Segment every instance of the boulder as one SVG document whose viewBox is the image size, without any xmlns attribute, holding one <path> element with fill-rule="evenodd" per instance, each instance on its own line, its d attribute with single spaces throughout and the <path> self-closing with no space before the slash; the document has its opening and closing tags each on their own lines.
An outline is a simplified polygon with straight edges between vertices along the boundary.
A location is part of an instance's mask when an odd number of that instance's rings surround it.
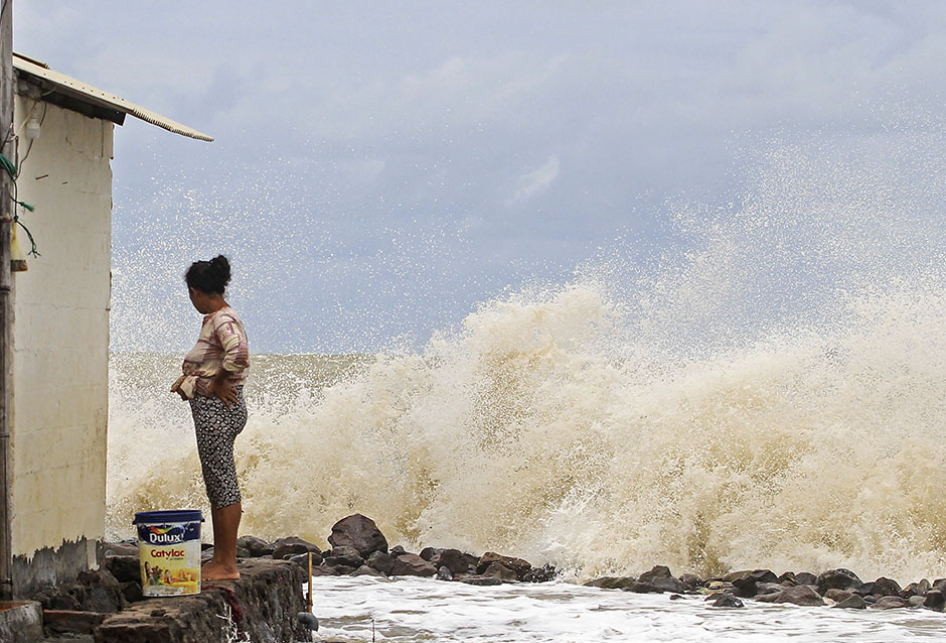
<svg viewBox="0 0 946 643">
<path fill-rule="evenodd" d="M 395 576 L 414 576 L 431 577 L 437 575 L 437 569 L 418 555 L 407 553 L 395 558 L 390 575 Z"/>
<path fill-rule="evenodd" d="M 436 578 L 442 581 L 452 581 L 454 577 L 453 574 L 448 567 L 444 566 L 440 566 L 438 570 Z"/>
<path fill-rule="evenodd" d="M 396 558 L 398 556 L 408 553 L 402 546 L 398 545 L 392 548 L 391 548 L 389 552 L 391 556 Z"/>
<path fill-rule="evenodd" d="M 431 547 L 426 547 L 422 549 L 419 555 L 425 560 L 429 562 L 431 561 L 433 557 L 441 553 L 442 550 Z"/>
<path fill-rule="evenodd" d="M 777 604 L 784 604 L 788 603 L 803 606 L 818 606 L 825 605 L 822 597 L 809 586 L 805 585 L 789 587 L 782 590 L 775 598 L 773 602 Z"/>
<path fill-rule="evenodd" d="M 728 594 L 723 593 L 712 596 L 708 599 L 712 607 L 723 608 L 743 608 L 744 604 L 740 599 Z"/>
<path fill-rule="evenodd" d="M 549 564 L 547 564 L 540 568 L 534 567 L 523 575 L 521 580 L 524 582 L 538 583 L 552 581 L 556 575 L 556 570 L 554 566 Z"/>
<path fill-rule="evenodd" d="M 364 558 L 360 555 L 358 550 L 352 547 L 346 546 L 336 546 L 323 559 L 326 564 L 331 566 L 344 565 L 357 568 L 365 563 Z"/>
<path fill-rule="evenodd" d="M 900 596 L 902 590 L 899 584 L 895 580 L 884 577 L 880 577 L 874 581 L 873 586 L 875 587 L 871 593 L 880 596 Z"/>
<path fill-rule="evenodd" d="M 925 600 L 925 596 L 914 595 L 906 599 L 911 607 L 919 607 L 923 605 Z"/>
<path fill-rule="evenodd" d="M 504 581 L 514 581 L 518 580 L 518 576 L 516 572 L 506 567 L 501 563 L 497 561 L 494 561 L 486 568 L 482 574 L 485 577 L 493 577 L 498 578 Z"/>
<path fill-rule="evenodd" d="M 273 555 L 275 550 L 274 544 L 260 538 L 250 535 L 245 535 L 237 539 L 237 547 L 244 549 L 247 553 L 247 557 L 261 557 L 267 555 Z"/>
<path fill-rule="evenodd" d="M 815 583 L 819 593 L 823 595 L 830 589 L 855 589 L 862 584 L 861 580 L 851 570 L 841 568 L 826 571 L 818 576 Z"/>
<path fill-rule="evenodd" d="M 658 583 L 666 579 L 656 579 L 653 583 L 637 582 L 633 583 L 630 587 L 622 588 L 625 591 L 636 593 L 663 593 L 669 590 L 664 587 L 658 586 Z"/>
<path fill-rule="evenodd" d="M 464 554 L 456 549 L 443 549 L 430 558 L 429 562 L 436 567 L 447 567 L 453 575 L 468 573 L 470 566 L 468 559 L 473 557 Z"/>
<path fill-rule="evenodd" d="M 793 586 L 799 584 L 794 573 L 790 571 L 788 571 L 779 576 L 778 579 L 779 583 L 785 584 L 788 586 Z"/>
<path fill-rule="evenodd" d="M 910 606 L 909 602 L 899 596 L 894 596 L 889 595 L 879 598 L 877 601 L 872 607 L 874 609 L 898 609 L 905 608 Z"/>
<path fill-rule="evenodd" d="M 287 560 L 296 564 L 308 572 L 308 554 L 306 553 L 290 556 Z M 321 556 L 313 553 L 312 556 L 312 561 L 313 569 L 324 562 Z"/>
<path fill-rule="evenodd" d="M 946 604 L 946 598 L 940 590 L 936 589 L 931 589 L 925 596 L 923 606 L 926 608 L 936 611 L 943 611 Z"/>
<path fill-rule="evenodd" d="M 317 567 L 313 567 L 312 573 L 312 577 L 329 576 L 336 576 L 340 575 L 338 571 L 331 567 L 323 565 Z"/>
<path fill-rule="evenodd" d="M 355 548 L 363 558 L 368 558 L 374 551 L 388 552 L 388 544 L 384 536 L 373 520 L 360 514 L 355 514 L 338 521 L 332 528 L 332 533 L 327 540 L 333 547 L 346 546 Z"/>
<path fill-rule="evenodd" d="M 384 574 L 374 569 L 367 565 L 363 564 L 352 572 L 351 572 L 350 576 L 365 576 L 380 577 L 384 577 Z"/>
<path fill-rule="evenodd" d="M 797 585 L 817 585 L 817 578 L 814 574 L 807 572 L 802 572 L 794 574 L 795 580 Z"/>
<path fill-rule="evenodd" d="M 661 565 L 655 565 L 650 571 L 642 573 L 639 578 L 639 581 L 643 583 L 650 583 L 656 579 L 663 579 L 672 578 L 672 575 L 668 567 Z"/>
<path fill-rule="evenodd" d="M 140 584 L 142 578 L 139 558 L 137 554 L 133 556 L 125 555 L 109 555 L 104 558 L 102 567 L 108 571 L 121 583 L 137 581 Z"/>
<path fill-rule="evenodd" d="M 395 558 L 389 554 L 385 552 L 376 551 L 371 554 L 366 561 L 367 565 L 378 571 L 388 575 L 390 574 L 395 562 Z"/>
<path fill-rule="evenodd" d="M 838 602 L 834 607 L 841 609 L 866 609 L 867 604 L 863 598 L 856 594 L 851 594 L 843 600 Z M 841 590 L 829 590 L 832 591 L 843 591 Z"/>
<path fill-rule="evenodd" d="M 476 568 L 477 574 L 483 574 L 492 563 L 497 562 L 516 573 L 517 577 L 521 579 L 532 567 L 529 562 L 519 558 L 505 556 L 492 552 L 485 552 L 479 560 Z"/>
<path fill-rule="evenodd" d="M 836 603 L 840 603 L 844 601 L 851 596 L 856 594 L 849 590 L 834 589 L 830 589 L 825 593 L 824 598 L 834 601 Z"/>
<path fill-rule="evenodd" d="M 633 576 L 617 577 L 606 576 L 594 579 L 583 584 L 586 586 L 608 589 L 627 589 L 639 580 Z"/>
<path fill-rule="evenodd" d="M 931 589 L 931 584 L 927 579 L 923 579 L 920 581 L 915 583 L 911 583 L 904 587 L 901 593 L 901 595 L 907 598 L 914 596 L 925 596 L 927 592 Z"/>
<path fill-rule="evenodd" d="M 314 544 L 297 537 L 280 538 L 274 542 L 272 555 L 274 559 L 278 560 L 287 559 L 294 555 L 305 554 L 311 551 L 314 559 L 316 554 L 321 555 L 321 550 Z"/>
<path fill-rule="evenodd" d="M 690 573 L 686 573 L 677 578 L 678 580 L 686 586 L 691 591 L 697 589 L 703 585 L 703 580 L 699 576 Z"/>
<path fill-rule="evenodd" d="M 729 575 L 725 579 L 733 584 L 737 591 L 738 596 L 746 598 L 750 598 L 759 593 L 758 588 L 758 583 L 774 584 L 778 584 L 778 577 L 772 572 L 768 570 L 756 570 L 747 572 L 740 572 L 735 575 Z"/>
</svg>

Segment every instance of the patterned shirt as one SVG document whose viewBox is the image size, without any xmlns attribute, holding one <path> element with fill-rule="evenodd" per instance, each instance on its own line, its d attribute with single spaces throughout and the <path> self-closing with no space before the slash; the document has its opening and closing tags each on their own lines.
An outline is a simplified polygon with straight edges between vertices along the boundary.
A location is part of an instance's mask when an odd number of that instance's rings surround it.
<svg viewBox="0 0 946 643">
<path fill-rule="evenodd" d="M 243 323 L 232 308 L 227 306 L 205 316 L 197 343 L 187 354 L 182 365 L 183 376 L 174 383 L 172 390 L 182 390 L 189 400 L 196 395 L 208 396 L 208 386 L 222 369 L 228 372 L 227 381 L 234 386 L 241 386 L 246 380 L 250 364 L 247 338 Z"/>
</svg>

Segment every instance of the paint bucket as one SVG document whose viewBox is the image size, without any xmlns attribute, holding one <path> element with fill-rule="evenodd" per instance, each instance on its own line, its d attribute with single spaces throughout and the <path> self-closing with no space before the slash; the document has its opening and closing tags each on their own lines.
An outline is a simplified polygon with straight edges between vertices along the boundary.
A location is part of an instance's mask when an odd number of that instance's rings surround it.
<svg viewBox="0 0 946 643">
<path fill-rule="evenodd" d="M 203 517 L 200 510 L 174 510 L 170 511 L 152 511 L 136 513 L 133 523 L 137 526 L 143 595 L 147 597 L 160 597 L 200 594 L 200 574 L 201 550 L 200 527 Z"/>
</svg>

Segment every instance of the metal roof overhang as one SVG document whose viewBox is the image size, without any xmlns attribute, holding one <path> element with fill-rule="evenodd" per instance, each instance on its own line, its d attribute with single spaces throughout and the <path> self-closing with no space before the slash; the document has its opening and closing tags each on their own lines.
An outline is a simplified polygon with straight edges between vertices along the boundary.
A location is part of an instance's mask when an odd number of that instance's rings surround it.
<svg viewBox="0 0 946 643">
<path fill-rule="evenodd" d="M 110 112 L 130 115 L 174 133 L 196 139 L 210 142 L 215 140 L 208 135 L 146 109 L 119 97 L 103 91 L 72 78 L 51 70 L 46 64 L 14 52 L 13 59 L 13 67 L 18 71 L 40 79 L 50 84 L 55 91 L 80 102 L 90 104 Z M 121 119 L 115 122 L 121 123 Z"/>
</svg>

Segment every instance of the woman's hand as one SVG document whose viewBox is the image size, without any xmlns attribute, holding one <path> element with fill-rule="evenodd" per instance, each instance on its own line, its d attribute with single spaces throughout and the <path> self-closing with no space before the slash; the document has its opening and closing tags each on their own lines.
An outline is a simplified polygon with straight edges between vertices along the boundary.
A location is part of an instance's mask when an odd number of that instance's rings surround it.
<svg viewBox="0 0 946 643">
<path fill-rule="evenodd" d="M 237 393 L 235 389 L 230 382 L 214 378 L 209 385 L 207 391 L 210 397 L 215 396 L 222 400 L 227 407 L 238 404 L 239 400 Z"/>
</svg>

